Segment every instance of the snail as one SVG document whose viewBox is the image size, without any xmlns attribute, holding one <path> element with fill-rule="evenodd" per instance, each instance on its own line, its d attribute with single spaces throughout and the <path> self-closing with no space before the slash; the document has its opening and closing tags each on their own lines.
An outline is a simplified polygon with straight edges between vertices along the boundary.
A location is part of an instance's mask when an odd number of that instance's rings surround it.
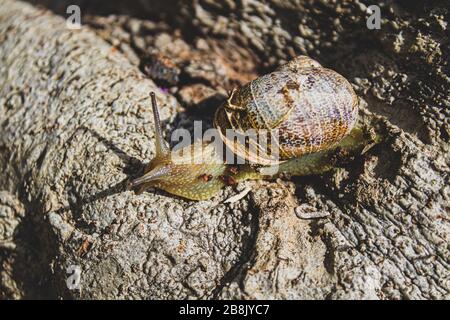
<svg viewBox="0 0 450 320">
<path fill-rule="evenodd" d="M 224 145 L 237 157 L 244 160 L 243 164 L 236 165 L 225 162 L 223 153 L 217 151 L 211 142 L 200 141 L 175 152 L 170 150 L 163 138 L 155 94 L 151 93 L 155 129 L 156 147 L 156 155 L 145 168 L 143 175 L 131 181 L 129 186 L 141 192 L 150 187 L 158 188 L 187 199 L 196 200 L 209 199 L 225 186 L 247 179 L 273 178 L 283 173 L 294 175 L 320 174 L 333 168 L 337 154 L 351 154 L 361 150 L 372 141 L 361 128 L 355 127 L 358 114 L 358 98 L 349 82 L 335 71 L 322 67 L 317 61 L 305 56 L 299 56 L 270 73 L 262 76 L 232 91 L 227 100 L 215 113 L 214 124 Z M 276 133 L 277 139 L 271 140 L 267 145 L 278 152 L 261 152 L 260 138 L 263 134 L 240 142 L 226 134 L 230 131 L 245 132 L 251 130 L 273 137 Z"/>
</svg>

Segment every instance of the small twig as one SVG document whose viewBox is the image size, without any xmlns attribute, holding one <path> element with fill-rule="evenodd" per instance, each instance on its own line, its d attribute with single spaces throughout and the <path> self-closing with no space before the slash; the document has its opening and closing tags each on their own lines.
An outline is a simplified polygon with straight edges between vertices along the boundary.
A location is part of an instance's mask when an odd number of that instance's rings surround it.
<svg viewBox="0 0 450 320">
<path fill-rule="evenodd" d="M 251 187 L 246 187 L 243 191 L 238 194 L 235 195 L 225 200 L 224 203 L 233 203 L 238 201 L 243 198 L 251 191 Z"/>
<path fill-rule="evenodd" d="M 307 204 L 302 204 L 296 208 L 295 209 L 296 216 L 301 219 L 314 219 L 325 218 L 329 216 L 330 216 L 330 212 L 326 211 L 318 211 L 314 208 L 311 206 Z"/>
</svg>

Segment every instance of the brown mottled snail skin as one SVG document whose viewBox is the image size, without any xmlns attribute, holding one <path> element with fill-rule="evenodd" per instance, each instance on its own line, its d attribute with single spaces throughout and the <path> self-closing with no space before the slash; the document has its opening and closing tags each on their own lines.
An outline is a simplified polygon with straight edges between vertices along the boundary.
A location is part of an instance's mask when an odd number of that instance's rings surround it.
<svg viewBox="0 0 450 320">
<path fill-rule="evenodd" d="M 322 67 L 319 63 L 305 56 L 300 56 L 270 73 L 260 77 L 233 91 L 226 103 L 216 111 L 214 126 L 218 129 L 225 144 L 237 155 L 249 163 L 238 167 L 225 164 L 210 144 L 196 143 L 180 151 L 190 157 L 198 153 L 192 151 L 200 147 L 203 151 L 203 163 L 195 164 L 175 160 L 163 139 L 160 126 L 160 122 L 154 93 L 151 94 L 156 131 L 156 154 L 147 167 L 143 176 L 131 181 L 130 188 L 138 187 L 140 192 L 150 187 L 155 187 L 185 198 L 195 200 L 209 199 L 226 185 L 247 179 L 271 178 L 281 173 L 296 175 L 320 174 L 333 168 L 333 160 L 337 153 L 351 154 L 362 150 L 371 141 L 360 129 L 354 128 L 358 112 L 358 99 L 349 82 L 336 72 Z M 251 152 L 243 146 L 228 140 L 225 136 L 226 129 L 241 130 L 252 129 L 265 129 L 271 132 L 278 129 L 279 158 L 273 158 Z M 270 170 L 275 165 L 279 166 L 276 174 Z"/>
</svg>

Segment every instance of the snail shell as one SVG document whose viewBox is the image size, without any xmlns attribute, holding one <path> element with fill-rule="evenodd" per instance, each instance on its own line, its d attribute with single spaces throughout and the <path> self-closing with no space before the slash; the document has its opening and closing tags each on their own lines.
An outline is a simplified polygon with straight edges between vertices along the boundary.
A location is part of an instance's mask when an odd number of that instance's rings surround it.
<svg viewBox="0 0 450 320">
<path fill-rule="evenodd" d="M 358 112 L 358 99 L 351 85 L 343 76 L 332 70 L 324 68 L 316 61 L 305 56 L 300 56 L 270 73 L 260 77 L 246 84 L 233 92 L 225 105 L 218 109 L 215 116 L 214 125 L 218 129 L 224 142 L 234 153 L 250 162 L 265 165 L 277 164 L 285 160 L 306 154 L 324 150 L 340 141 L 355 125 Z M 277 144 L 279 155 L 272 157 L 265 152 L 253 152 L 244 146 L 228 139 L 226 135 L 227 128 L 244 132 L 249 129 L 259 130 L 264 129 L 272 135 L 277 131 L 278 137 Z"/>
</svg>

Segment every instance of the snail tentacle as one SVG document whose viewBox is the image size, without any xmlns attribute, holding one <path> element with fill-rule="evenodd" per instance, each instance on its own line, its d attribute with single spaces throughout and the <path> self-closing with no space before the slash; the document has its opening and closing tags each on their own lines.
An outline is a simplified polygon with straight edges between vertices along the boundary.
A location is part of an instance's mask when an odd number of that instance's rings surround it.
<svg viewBox="0 0 450 320">
<path fill-rule="evenodd" d="M 154 92 L 151 92 L 150 95 L 151 97 L 152 107 L 154 119 L 156 147 L 156 156 L 158 157 L 167 156 L 170 152 L 170 150 L 165 141 L 163 137 L 162 131 L 162 127 L 160 119 L 159 111 L 157 105 L 156 96 Z"/>
</svg>

